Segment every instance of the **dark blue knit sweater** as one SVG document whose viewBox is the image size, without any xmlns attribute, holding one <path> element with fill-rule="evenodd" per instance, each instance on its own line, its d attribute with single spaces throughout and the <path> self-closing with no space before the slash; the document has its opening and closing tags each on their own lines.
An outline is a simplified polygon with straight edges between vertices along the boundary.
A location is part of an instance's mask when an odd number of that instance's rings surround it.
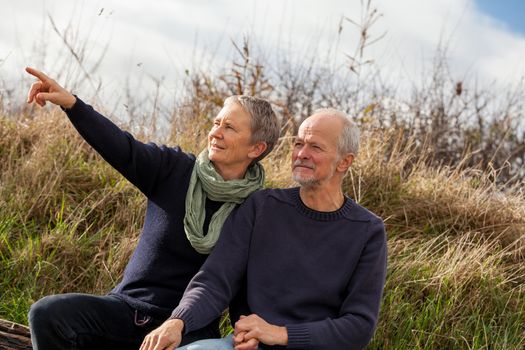
<svg viewBox="0 0 525 350">
<path fill-rule="evenodd" d="M 140 190 L 147 198 L 147 210 L 143 229 L 137 246 L 125 270 L 122 281 L 115 287 L 111 293 L 123 299 L 134 308 L 161 319 L 167 318 L 179 302 L 188 283 L 208 256 L 197 252 L 192 248 L 185 235 L 183 224 L 185 212 L 185 200 L 190 177 L 195 161 L 194 155 L 183 153 L 178 147 L 173 148 L 142 143 L 136 140 L 128 133 L 121 130 L 109 120 L 78 98 L 76 104 L 66 112 L 71 121 L 82 137 L 110 164 Z M 205 233 L 211 217 L 222 203 L 206 200 L 206 218 L 204 226 Z"/>
<path fill-rule="evenodd" d="M 298 188 L 282 190 L 264 190 L 251 195 L 225 222 L 221 236 L 209 258 L 191 282 L 183 298 L 171 317 L 182 319 L 185 323 L 185 332 L 200 328 L 219 315 L 239 289 L 245 286 L 247 310 L 239 310 L 232 304 L 230 311 L 234 322 L 240 312 L 257 314 L 271 324 L 287 327 L 289 349 L 316 349 L 343 350 L 362 349 L 370 341 L 376 325 L 386 272 L 386 237 L 382 220 L 347 197 L 340 210 L 333 212 L 319 212 L 308 208 L 301 201 Z"/>
</svg>

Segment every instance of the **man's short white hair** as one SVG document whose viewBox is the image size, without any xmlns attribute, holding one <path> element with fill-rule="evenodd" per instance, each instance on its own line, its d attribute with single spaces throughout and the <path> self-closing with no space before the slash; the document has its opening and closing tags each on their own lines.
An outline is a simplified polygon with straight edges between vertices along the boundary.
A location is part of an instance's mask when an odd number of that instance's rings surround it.
<svg viewBox="0 0 525 350">
<path fill-rule="evenodd" d="M 334 108 L 322 108 L 314 111 L 313 115 L 317 115 L 320 114 L 326 116 L 331 116 L 339 118 L 343 121 L 343 126 L 340 134 L 338 140 L 338 151 L 340 156 L 344 156 L 351 152 L 356 157 L 359 149 L 359 143 L 360 131 L 357 125 L 350 116 L 343 112 Z"/>
</svg>

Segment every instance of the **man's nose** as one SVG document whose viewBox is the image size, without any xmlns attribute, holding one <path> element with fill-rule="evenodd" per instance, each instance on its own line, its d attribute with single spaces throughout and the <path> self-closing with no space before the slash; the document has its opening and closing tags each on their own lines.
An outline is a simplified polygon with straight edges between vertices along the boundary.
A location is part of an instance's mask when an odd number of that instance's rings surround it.
<svg viewBox="0 0 525 350">
<path fill-rule="evenodd" d="M 300 148 L 297 154 L 298 157 L 302 159 L 307 159 L 309 158 L 309 154 L 308 147 L 306 146 L 304 146 Z"/>
</svg>

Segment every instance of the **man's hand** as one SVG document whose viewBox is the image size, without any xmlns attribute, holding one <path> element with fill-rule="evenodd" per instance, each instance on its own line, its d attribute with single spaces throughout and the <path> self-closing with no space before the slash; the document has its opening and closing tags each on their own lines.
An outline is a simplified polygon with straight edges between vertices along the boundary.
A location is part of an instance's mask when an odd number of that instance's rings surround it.
<svg viewBox="0 0 525 350">
<path fill-rule="evenodd" d="M 37 82 L 33 83 L 28 93 L 27 103 L 35 102 L 39 105 L 43 107 L 46 103 L 48 101 L 54 104 L 59 105 L 65 108 L 72 108 L 76 101 L 76 97 L 66 90 L 55 81 L 43 73 L 35 69 L 27 67 L 26 72 L 38 78 Z"/>
<path fill-rule="evenodd" d="M 259 343 L 258 339 L 254 338 L 247 340 L 244 338 L 247 332 L 237 332 L 239 333 L 234 332 L 233 342 L 234 344 L 234 350 L 257 350 L 258 348 Z M 244 317 L 246 316 L 242 316 L 240 317 Z"/>
<path fill-rule="evenodd" d="M 172 319 L 166 321 L 159 327 L 148 334 L 145 338 L 139 350 L 172 350 L 179 346 L 181 342 L 182 336 L 182 331 L 184 327 L 184 322 L 179 319 Z"/>
<path fill-rule="evenodd" d="M 241 316 L 240 320 L 235 323 L 234 340 L 235 350 L 247 350 L 256 349 L 258 344 L 253 341 L 258 339 L 258 341 L 268 345 L 287 345 L 288 341 L 288 336 L 286 328 L 269 324 L 256 314 L 254 314 L 247 316 Z M 240 340 L 242 336 L 242 343 Z"/>
</svg>

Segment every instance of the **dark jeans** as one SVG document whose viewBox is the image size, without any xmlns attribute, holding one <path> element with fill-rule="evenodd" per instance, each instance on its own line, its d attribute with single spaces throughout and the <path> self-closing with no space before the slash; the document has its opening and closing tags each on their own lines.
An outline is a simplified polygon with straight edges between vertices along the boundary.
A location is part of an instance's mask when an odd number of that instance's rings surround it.
<svg viewBox="0 0 525 350">
<path fill-rule="evenodd" d="M 123 349 L 130 350 L 139 348 L 144 338 L 148 333 L 162 324 L 166 320 L 152 318 L 133 309 L 127 303 L 115 296 L 99 296 L 72 293 L 72 294 L 53 295 L 42 298 L 30 307 L 29 320 L 33 350 L 64 349 Z M 189 333 L 183 337 L 182 344 L 187 344 L 200 339 L 215 338 L 219 337 L 218 320 L 205 328 Z"/>
</svg>

